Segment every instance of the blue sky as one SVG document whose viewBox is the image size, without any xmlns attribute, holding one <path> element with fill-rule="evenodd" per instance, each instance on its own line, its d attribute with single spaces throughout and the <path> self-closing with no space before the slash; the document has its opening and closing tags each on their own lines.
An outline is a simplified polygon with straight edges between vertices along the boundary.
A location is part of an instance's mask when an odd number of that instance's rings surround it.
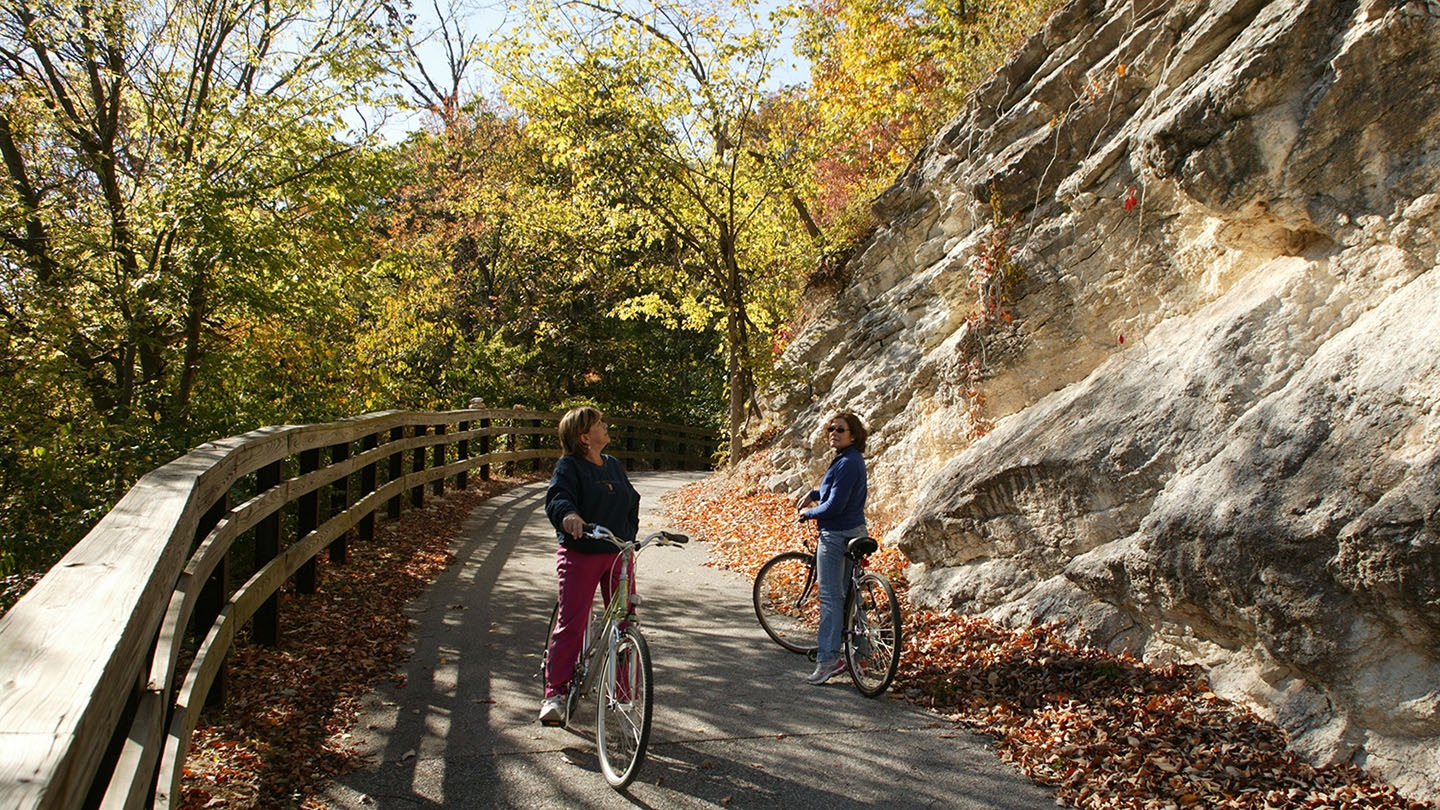
<svg viewBox="0 0 1440 810">
<path fill-rule="evenodd" d="M 414 28 L 417 37 L 433 36 L 438 28 L 437 2 L 442 10 L 448 10 L 464 23 L 466 37 L 479 41 L 488 41 L 503 36 L 514 23 L 515 16 L 503 0 L 413 0 Z M 794 54 L 788 39 L 780 47 L 778 55 L 784 62 L 772 80 L 773 86 L 792 85 L 808 81 L 808 67 Z M 494 90 L 494 82 L 484 65 L 476 63 L 469 70 L 466 91 L 489 96 Z M 382 130 L 388 138 L 398 140 L 419 127 L 421 120 L 418 114 L 394 117 Z M 443 75 L 444 55 L 437 39 L 421 47 L 428 70 L 438 77 Z M 765 0 L 767 10 L 781 6 L 784 0 Z"/>
</svg>

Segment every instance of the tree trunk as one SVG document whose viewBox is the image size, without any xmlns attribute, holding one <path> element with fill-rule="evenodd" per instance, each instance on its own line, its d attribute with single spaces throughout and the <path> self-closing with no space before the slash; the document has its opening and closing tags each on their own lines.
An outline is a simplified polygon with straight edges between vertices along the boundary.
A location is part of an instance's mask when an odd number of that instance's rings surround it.
<svg viewBox="0 0 1440 810">
<path fill-rule="evenodd" d="M 722 223 L 720 238 L 722 255 L 726 266 L 727 280 L 726 308 L 727 312 L 727 376 L 729 399 L 729 464 L 737 464 L 743 451 L 742 432 L 745 421 L 745 403 L 744 354 L 746 341 L 745 324 L 745 298 L 742 278 L 736 258 L 733 235 Z"/>
</svg>

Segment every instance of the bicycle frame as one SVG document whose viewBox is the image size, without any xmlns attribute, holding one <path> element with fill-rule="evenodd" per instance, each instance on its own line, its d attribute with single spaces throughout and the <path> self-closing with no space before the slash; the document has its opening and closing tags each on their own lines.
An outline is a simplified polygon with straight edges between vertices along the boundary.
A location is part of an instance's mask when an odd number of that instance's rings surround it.
<svg viewBox="0 0 1440 810">
<path fill-rule="evenodd" d="M 847 550 L 844 554 L 850 563 L 848 580 L 843 597 L 843 604 L 848 605 L 852 603 L 852 598 L 859 590 L 859 582 L 867 569 L 869 560 L 869 553 L 853 553 Z M 806 590 L 808 595 L 809 588 L 818 588 L 818 576 L 816 572 L 818 545 L 813 543 L 807 538 L 804 542 L 810 557 L 811 579 Z M 842 637 L 847 640 L 853 638 L 856 632 L 852 616 L 845 615 L 842 630 Z"/>
<path fill-rule="evenodd" d="M 596 678 L 603 669 L 601 655 L 613 655 L 615 638 L 623 622 L 638 626 L 639 620 L 634 611 L 634 605 L 638 603 L 638 594 L 631 594 L 630 584 L 634 570 L 635 550 L 641 544 L 627 543 L 615 563 L 621 566 L 620 576 L 615 589 L 605 607 L 595 628 L 588 628 L 579 659 L 583 672 L 578 688 L 571 688 L 572 702 L 581 696 L 590 694 L 594 691 Z"/>
</svg>

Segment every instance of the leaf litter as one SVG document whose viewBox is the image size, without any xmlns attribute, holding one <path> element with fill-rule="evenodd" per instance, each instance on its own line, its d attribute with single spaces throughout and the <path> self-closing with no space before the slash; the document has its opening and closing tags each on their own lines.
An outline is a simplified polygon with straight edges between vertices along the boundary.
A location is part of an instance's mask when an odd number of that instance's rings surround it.
<svg viewBox="0 0 1440 810">
<path fill-rule="evenodd" d="M 1148 666 L 1132 657 L 1077 647 L 1064 641 L 1056 624 L 1013 630 L 979 617 L 913 609 L 908 600 L 907 561 L 897 547 L 884 545 L 879 525 L 871 531 L 883 544 L 868 564 L 891 579 L 904 614 L 904 649 L 892 692 L 990 740 L 998 755 L 1038 783 L 1053 788 L 1061 805 L 1099 810 L 1211 810 L 1423 810 L 1436 805 L 1406 798 L 1394 787 L 1350 764 L 1313 767 L 1288 748 L 1284 731 L 1241 705 L 1221 698 L 1210 689 L 1198 666 Z M 765 560 L 780 552 L 800 549 L 816 530 L 797 523 L 792 498 L 719 475 L 675 491 L 667 498 L 671 519 L 713 548 L 711 565 L 753 577 Z"/>
<path fill-rule="evenodd" d="M 450 548 L 466 518 L 485 499 L 530 479 L 505 477 L 482 482 L 472 477 L 466 490 L 448 490 L 444 498 L 429 500 L 423 508 L 405 512 L 398 521 L 378 522 L 373 542 L 361 545 L 352 540 L 347 563 L 334 566 L 322 554 L 316 558 L 319 589 L 314 594 L 296 594 L 288 585 L 280 594 L 281 638 L 275 647 L 237 641 L 229 656 L 224 706 L 206 710 L 193 735 L 183 775 L 180 806 L 186 810 L 221 807 L 230 810 L 320 809 L 326 806 L 316 798 L 322 785 L 334 777 L 369 765 L 360 748 L 367 730 L 356 728 L 361 701 L 374 685 L 387 681 L 402 689 L 406 681 L 398 668 L 410 658 L 411 622 L 403 609 L 454 560 Z"/>
</svg>

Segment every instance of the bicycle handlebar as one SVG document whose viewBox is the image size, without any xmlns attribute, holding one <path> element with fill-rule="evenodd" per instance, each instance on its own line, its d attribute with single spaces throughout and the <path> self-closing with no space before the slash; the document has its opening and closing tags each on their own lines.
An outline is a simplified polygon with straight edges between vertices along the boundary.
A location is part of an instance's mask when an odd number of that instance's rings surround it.
<svg viewBox="0 0 1440 810">
<path fill-rule="evenodd" d="M 651 534 L 639 541 L 626 541 L 619 538 L 610 530 L 602 525 L 594 524 L 586 524 L 582 537 L 590 539 L 596 539 L 608 542 L 616 546 L 620 551 L 630 547 L 638 550 L 652 543 L 660 545 L 681 545 L 689 541 L 688 536 L 662 530 Z"/>
</svg>

